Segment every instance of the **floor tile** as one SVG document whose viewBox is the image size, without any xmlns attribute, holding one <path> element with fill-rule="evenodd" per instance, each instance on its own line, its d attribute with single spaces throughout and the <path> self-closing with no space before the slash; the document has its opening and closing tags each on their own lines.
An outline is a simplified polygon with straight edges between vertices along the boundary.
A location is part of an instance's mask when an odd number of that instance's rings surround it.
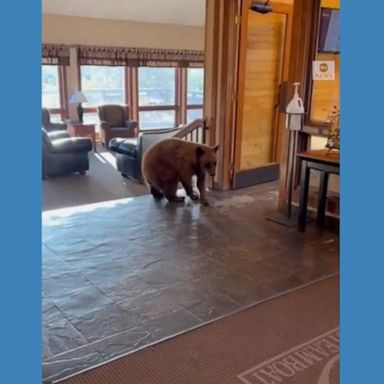
<svg viewBox="0 0 384 384">
<path fill-rule="evenodd" d="M 81 334 L 71 325 L 69 321 L 63 318 L 59 320 L 60 319 L 50 317 L 50 321 L 46 322 L 43 322 L 42 328 L 43 350 L 43 358 L 44 360 L 50 357 L 87 344 L 87 342 Z"/>
<path fill-rule="evenodd" d="M 182 310 L 180 311 L 165 315 L 159 318 L 149 320 L 143 323 L 143 327 L 157 340 L 161 340 L 190 329 L 198 325 L 202 325 L 201 321 L 186 311 Z"/>
<path fill-rule="evenodd" d="M 44 361 L 42 367 L 44 383 L 49 383 L 68 376 L 72 374 L 99 364 L 104 361 L 102 355 L 89 345 L 84 346 L 53 357 Z"/>
<path fill-rule="evenodd" d="M 100 309 L 114 303 L 111 299 L 104 295 L 102 291 L 96 287 L 91 286 L 85 288 L 79 289 L 71 292 L 64 296 L 58 298 L 54 298 L 53 301 L 58 308 L 62 311 L 65 316 L 69 318 L 83 315 L 96 309 Z"/>
<path fill-rule="evenodd" d="M 151 334 L 141 326 L 138 326 L 124 331 L 101 340 L 96 342 L 92 344 L 93 348 L 97 351 L 102 355 L 104 359 L 108 360 L 127 353 L 149 344 L 155 341 L 155 340 Z"/>
<path fill-rule="evenodd" d="M 127 299 L 119 303 L 122 308 L 136 316 L 136 317 L 142 321 L 145 321 L 158 318 L 171 313 L 179 311 L 182 309 L 181 305 L 179 304 L 165 293 L 164 291 L 157 291 L 148 293 L 129 299 Z"/>
<path fill-rule="evenodd" d="M 88 287 L 92 285 L 90 281 L 83 277 L 80 273 L 76 272 L 69 272 L 56 275 L 52 275 L 42 280 L 42 290 L 46 298 L 57 298 L 66 295 L 74 290 L 82 288 Z"/>
<path fill-rule="evenodd" d="M 71 322 L 89 342 L 92 342 L 113 335 L 122 331 L 136 326 L 139 322 L 135 315 L 124 310 L 118 305 L 114 304 L 107 307 L 90 312 L 79 316 L 75 316 L 71 318 Z"/>
<path fill-rule="evenodd" d="M 241 305 L 237 303 L 225 296 L 221 294 L 217 294 L 211 296 L 208 300 L 186 307 L 187 310 L 203 322 L 209 321 L 230 313 L 240 309 Z"/>
</svg>

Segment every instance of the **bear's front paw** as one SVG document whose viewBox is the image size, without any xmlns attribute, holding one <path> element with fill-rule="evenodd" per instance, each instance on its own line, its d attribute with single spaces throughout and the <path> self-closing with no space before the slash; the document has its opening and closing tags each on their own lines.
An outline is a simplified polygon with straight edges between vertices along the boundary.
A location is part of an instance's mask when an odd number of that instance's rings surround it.
<svg viewBox="0 0 384 384">
<path fill-rule="evenodd" d="M 205 198 L 201 198 L 200 200 L 201 204 L 205 205 L 206 206 L 210 205 L 209 204 L 209 201 Z"/>
<path fill-rule="evenodd" d="M 169 202 L 179 203 L 184 202 L 184 199 L 186 199 L 182 196 L 175 196 L 168 198 Z"/>
<path fill-rule="evenodd" d="M 194 193 L 190 194 L 190 196 L 191 200 L 195 201 L 199 200 L 199 195 L 197 193 Z"/>
</svg>

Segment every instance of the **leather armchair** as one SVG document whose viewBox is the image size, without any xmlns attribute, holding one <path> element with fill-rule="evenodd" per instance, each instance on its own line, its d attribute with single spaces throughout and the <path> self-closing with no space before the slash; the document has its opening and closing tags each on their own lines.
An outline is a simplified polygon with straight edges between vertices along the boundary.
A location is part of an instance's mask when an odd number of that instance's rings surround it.
<svg viewBox="0 0 384 384">
<path fill-rule="evenodd" d="M 50 114 L 48 109 L 46 108 L 42 108 L 42 126 L 47 132 L 58 131 L 65 131 L 67 128 L 66 124 L 62 123 L 52 123 L 50 119 Z"/>
<path fill-rule="evenodd" d="M 92 150 L 92 142 L 89 138 L 71 137 L 64 131 L 60 131 L 48 132 L 44 129 L 42 129 L 42 175 L 44 179 L 50 176 L 78 172 L 83 175 L 84 175 L 89 168 L 89 163 L 88 152 Z"/>
<path fill-rule="evenodd" d="M 104 106 L 99 106 L 98 111 L 100 121 L 101 135 L 101 141 L 103 145 L 107 145 L 111 139 L 116 137 L 127 138 L 135 137 L 136 135 L 137 122 L 130 120 L 127 116 L 127 111 L 128 107 L 119 105 L 102 105 Z"/>
<path fill-rule="evenodd" d="M 118 171 L 121 172 L 122 176 L 141 182 L 143 182 L 141 167 L 143 155 L 148 148 L 157 142 L 174 136 L 179 132 L 181 128 L 173 128 L 169 129 L 155 130 L 141 132 L 137 138 L 112 138 L 108 146 L 110 150 L 116 153 L 116 162 Z"/>
</svg>

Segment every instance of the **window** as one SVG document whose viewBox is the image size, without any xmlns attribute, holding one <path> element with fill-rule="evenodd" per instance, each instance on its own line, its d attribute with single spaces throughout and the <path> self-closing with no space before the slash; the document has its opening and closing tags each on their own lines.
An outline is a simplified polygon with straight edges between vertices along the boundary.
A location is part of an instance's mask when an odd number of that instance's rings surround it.
<svg viewBox="0 0 384 384">
<path fill-rule="evenodd" d="M 203 68 L 187 68 L 187 105 L 203 105 L 204 85 L 204 72 Z"/>
<path fill-rule="evenodd" d="M 61 103 L 61 82 L 60 77 L 59 66 L 55 65 L 42 65 L 42 106 L 49 109 L 51 114 L 51 121 L 60 121 L 62 118 L 63 109 Z"/>
<path fill-rule="evenodd" d="M 163 128 L 167 128 L 174 127 L 176 123 L 176 69 L 172 68 L 162 68 L 142 67 L 138 69 L 139 122 L 140 129 Z"/>
<path fill-rule="evenodd" d="M 187 123 L 189 123 L 197 119 L 202 119 L 203 117 L 203 109 L 188 109 L 187 112 Z"/>
<path fill-rule="evenodd" d="M 196 119 L 199 119 L 203 117 L 203 113 L 204 79 L 204 68 L 188 68 L 187 71 L 187 123 L 189 123 Z"/>
<path fill-rule="evenodd" d="M 124 67 L 100 66 L 81 66 L 81 88 L 88 100 L 88 102 L 83 104 L 84 108 L 85 108 L 84 121 L 95 124 L 99 123 L 97 111 L 97 106 L 105 104 L 126 104 L 125 75 Z"/>
</svg>

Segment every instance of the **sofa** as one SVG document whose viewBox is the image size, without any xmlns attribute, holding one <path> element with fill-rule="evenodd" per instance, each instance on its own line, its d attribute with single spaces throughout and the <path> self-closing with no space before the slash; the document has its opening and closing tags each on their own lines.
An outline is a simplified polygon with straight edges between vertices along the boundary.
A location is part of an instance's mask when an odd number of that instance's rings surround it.
<svg viewBox="0 0 384 384">
<path fill-rule="evenodd" d="M 103 105 L 98 107 L 98 113 L 100 121 L 100 131 L 101 141 L 104 146 L 108 146 L 107 145 L 111 139 L 116 137 L 125 138 L 136 137 L 136 130 L 138 125 L 136 121 L 130 120 L 127 115 L 128 107 L 120 105 Z"/>
<path fill-rule="evenodd" d="M 49 110 L 46 108 L 42 108 L 42 126 L 47 132 L 60 131 L 65 131 L 67 128 L 66 124 L 62 123 L 55 123 L 51 122 Z"/>
<path fill-rule="evenodd" d="M 66 131 L 56 131 L 48 132 L 42 127 L 42 173 L 43 179 L 52 176 L 77 172 L 84 175 L 89 168 L 89 163 L 88 152 L 92 150 L 92 142 L 89 138 L 75 137 L 70 137 Z"/>
<path fill-rule="evenodd" d="M 141 169 L 142 159 L 143 155 L 148 148 L 157 142 L 174 136 L 179 132 L 181 128 L 170 128 L 172 129 L 153 130 L 140 133 L 137 138 L 113 138 L 109 143 L 108 147 L 112 152 L 116 153 L 117 170 L 125 177 L 141 182 L 143 182 L 143 179 Z"/>
</svg>

